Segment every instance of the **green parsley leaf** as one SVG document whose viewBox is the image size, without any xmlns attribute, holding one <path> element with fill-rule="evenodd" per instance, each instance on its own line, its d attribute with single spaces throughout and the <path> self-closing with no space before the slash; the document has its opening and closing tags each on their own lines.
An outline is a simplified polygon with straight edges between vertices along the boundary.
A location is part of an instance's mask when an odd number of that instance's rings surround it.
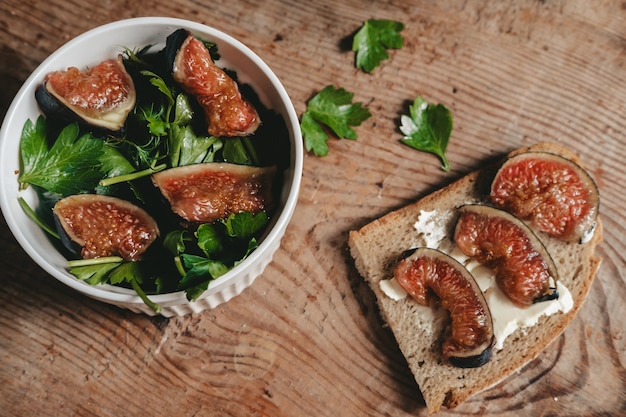
<svg viewBox="0 0 626 417">
<path fill-rule="evenodd" d="M 181 125 L 186 125 L 192 122 L 194 114 L 193 108 L 192 108 L 187 95 L 183 94 L 179 94 L 176 98 L 175 109 L 174 107 L 175 114 L 174 123 Z"/>
<path fill-rule="evenodd" d="M 117 285 L 124 283 L 130 284 L 142 301 L 156 312 L 160 312 L 161 306 L 151 301 L 141 286 L 143 281 L 140 264 L 139 262 L 129 262 L 117 257 L 86 259 L 74 261 L 68 261 L 69 272 L 78 278 L 92 285 L 106 284 Z"/>
<path fill-rule="evenodd" d="M 213 136 L 198 136 L 186 134 L 183 138 L 180 151 L 179 166 L 186 165 L 209 162 L 213 162 L 218 151 L 223 148 L 223 142 L 220 138 Z M 187 131 L 192 129 L 188 126 L 186 126 Z"/>
<path fill-rule="evenodd" d="M 245 136 L 243 137 L 232 137 L 224 141 L 222 156 L 225 162 L 243 165 L 259 165 L 259 158 L 255 148 L 251 141 L 250 137 Z"/>
<path fill-rule="evenodd" d="M 34 128 L 31 121 L 27 121 L 24 127 L 20 144 L 20 150 L 23 167 L 18 179 L 22 190 L 30 184 L 36 185 L 54 193 L 62 195 L 76 194 L 94 189 L 97 185 L 102 176 L 101 169 L 101 157 L 103 153 L 104 142 L 90 134 L 85 134 L 79 137 L 79 129 L 77 124 L 70 124 L 63 129 L 50 149 L 45 145 L 45 123 L 41 115 Z"/>
<path fill-rule="evenodd" d="M 167 99 L 169 103 L 170 107 L 174 105 L 175 100 L 170 89 L 165 81 L 157 74 L 151 71 L 147 70 L 143 70 L 139 72 L 144 76 L 149 77 L 150 83 L 158 89 Z"/>
<path fill-rule="evenodd" d="M 186 248 L 186 242 L 192 241 L 188 234 L 190 233 L 186 230 L 175 230 L 168 233 L 165 237 L 163 241 L 163 246 L 170 252 L 174 255 L 178 255 L 184 252 Z"/>
<path fill-rule="evenodd" d="M 329 149 L 327 143 L 329 138 L 327 134 L 320 124 L 316 122 L 313 116 L 310 113 L 306 112 L 302 115 L 301 124 L 301 130 L 304 137 L 305 145 L 308 152 L 313 151 L 314 154 L 318 156 L 323 156 L 327 155 Z"/>
<path fill-rule="evenodd" d="M 179 290 L 185 289 L 188 300 L 195 300 L 202 292 L 208 288 L 208 284 L 211 280 L 215 279 L 229 271 L 231 268 L 221 262 L 199 256 L 187 254 L 182 254 L 181 256 L 184 266 L 189 269 L 186 274 L 180 281 L 178 287 Z"/>
<path fill-rule="evenodd" d="M 109 273 L 108 279 L 112 285 L 119 284 L 126 282 L 130 284 L 142 301 L 156 312 L 160 312 L 161 306 L 150 300 L 141 286 L 143 280 L 139 262 L 124 262 Z"/>
<path fill-rule="evenodd" d="M 88 265 L 71 267 L 68 271 L 79 279 L 84 281 L 91 285 L 105 284 L 109 281 L 108 274 L 114 269 L 121 265 L 121 262 L 110 262 L 112 263 L 94 264 L 90 264 Z"/>
<path fill-rule="evenodd" d="M 35 124 L 29 119 L 24 124 L 22 132 L 20 145 L 22 166 L 19 172 L 26 172 L 33 171 L 36 167 L 40 160 L 44 160 L 48 151 L 47 138 L 46 140 L 47 131 L 46 122 L 44 117 L 38 117 Z"/>
<path fill-rule="evenodd" d="M 196 232 L 196 236 L 198 240 L 197 244 L 200 249 L 209 257 L 218 253 L 222 251 L 223 247 L 221 235 L 213 224 L 207 223 L 199 226 Z"/>
<path fill-rule="evenodd" d="M 255 215 L 250 212 L 231 213 L 227 219 L 220 221 L 225 225 L 228 236 L 241 239 L 248 239 L 264 227 L 268 222 L 268 217 L 265 211 L 261 211 Z"/>
<path fill-rule="evenodd" d="M 428 152 L 438 156 L 442 162 L 442 170 L 449 171 L 450 167 L 446 155 L 446 150 L 451 132 L 453 127 L 453 120 L 451 112 L 441 104 L 434 105 L 429 103 L 419 95 L 409 108 L 410 116 L 402 115 L 400 130 L 404 135 L 402 142 L 411 147 L 420 151 Z"/>
<path fill-rule="evenodd" d="M 142 120 L 145 121 L 149 131 L 153 135 L 158 137 L 165 136 L 169 127 L 169 123 L 166 121 L 164 119 L 165 108 L 161 106 L 157 109 L 156 110 L 153 105 L 149 108 L 138 108 L 138 120 Z"/>
<path fill-rule="evenodd" d="M 101 172 L 107 177 L 111 177 L 128 174 L 134 172 L 135 170 L 134 166 L 120 153 L 120 151 L 111 145 L 105 144 L 102 151 L 101 162 L 102 163 Z"/>
<path fill-rule="evenodd" d="M 329 137 L 324 130 L 323 126 L 328 128 L 339 138 L 357 140 L 357 133 L 351 128 L 359 125 L 364 121 L 371 117 L 370 111 L 362 106 L 362 102 L 352 103 L 354 94 L 349 92 L 342 88 L 336 88 L 332 85 L 328 85 L 318 93 L 308 102 L 306 111 L 302 116 L 301 127 L 307 151 L 313 150 L 316 156 L 326 156 L 328 151 L 327 141 Z"/>
<path fill-rule="evenodd" d="M 378 20 L 372 19 L 365 22 L 353 38 L 352 50 L 356 52 L 356 67 L 361 69 L 366 72 L 371 72 L 375 68 L 380 65 L 381 61 L 390 58 L 386 49 L 398 49 L 402 48 L 404 41 L 402 37 L 399 33 L 404 29 L 404 24 L 400 22 L 388 20 Z"/>
</svg>

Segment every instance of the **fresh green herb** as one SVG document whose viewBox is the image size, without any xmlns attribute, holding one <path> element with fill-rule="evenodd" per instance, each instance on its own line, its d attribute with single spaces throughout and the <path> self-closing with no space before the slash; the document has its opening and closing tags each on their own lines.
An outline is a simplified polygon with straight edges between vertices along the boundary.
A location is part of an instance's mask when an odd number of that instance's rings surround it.
<svg viewBox="0 0 626 417">
<path fill-rule="evenodd" d="M 186 243 L 191 242 L 191 239 L 187 230 L 175 230 L 171 232 L 164 238 L 163 245 L 171 254 L 176 255 L 185 252 L 187 245 Z"/>
<path fill-rule="evenodd" d="M 74 260 L 67 263 L 70 272 L 79 279 L 80 279 L 92 285 L 104 284 L 109 282 L 109 273 L 114 269 L 123 263 L 123 259 L 119 257 L 102 257 L 104 258 Z"/>
<path fill-rule="evenodd" d="M 307 151 L 311 151 L 318 156 L 326 156 L 329 150 L 327 143 L 329 137 L 324 128 L 330 129 L 338 138 L 357 140 L 357 133 L 351 128 L 359 125 L 364 121 L 371 117 L 370 111 L 362 106 L 362 102 L 352 103 L 354 94 L 349 92 L 342 88 L 336 88 L 332 85 L 328 85 L 311 99 L 307 105 L 307 110 L 302 114 L 301 127 Z"/>
<path fill-rule="evenodd" d="M 102 163 L 101 170 L 108 177 L 112 177 L 122 175 L 129 174 L 135 171 L 135 167 L 122 155 L 118 149 L 107 143 L 106 142 L 102 150 L 102 154 L 101 163 Z"/>
<path fill-rule="evenodd" d="M 194 113 L 187 95 L 182 93 L 176 94 L 173 88 L 169 87 L 163 78 L 151 71 L 143 70 L 141 74 L 149 78 L 149 81 L 165 99 L 167 104 L 155 110 L 153 103 L 149 108 L 140 108 L 140 115 L 147 125 L 149 132 L 156 138 L 164 137 L 168 140 L 166 152 L 169 158 L 169 165 L 173 167 L 205 162 L 212 162 L 216 153 L 222 148 L 223 142 L 217 137 L 197 136 L 191 125 Z"/>
<path fill-rule="evenodd" d="M 28 204 L 22 197 L 18 197 L 18 201 L 20 205 L 28 217 L 32 219 L 35 223 L 52 237 L 57 239 L 61 239 L 60 238 L 59 234 L 51 227 L 40 218 L 37 214 Z"/>
<path fill-rule="evenodd" d="M 386 49 L 399 49 L 403 47 L 404 41 L 400 33 L 404 28 L 404 24 L 400 22 L 388 20 L 378 20 L 372 19 L 365 22 L 355 35 L 353 39 L 352 49 L 356 52 L 356 67 L 361 69 L 366 72 L 371 72 L 375 68 L 380 65 L 381 61 L 390 58 Z"/>
<path fill-rule="evenodd" d="M 250 137 L 245 136 L 243 137 L 237 137 L 229 138 L 229 140 L 225 141 L 222 153 L 223 158 L 227 162 L 245 165 L 259 165 L 259 158 L 256 150 L 250 138 Z"/>
<path fill-rule="evenodd" d="M 129 284 L 146 305 L 150 307 L 157 313 L 161 311 L 161 306 L 149 299 L 141 285 L 143 282 L 142 273 L 140 269 L 140 262 L 132 262 L 124 261 L 118 257 L 109 257 L 105 258 L 98 258 L 91 260 L 68 261 L 69 272 L 78 278 L 92 285 L 109 283 L 113 285 L 119 285 L 125 283 Z"/>
<path fill-rule="evenodd" d="M 402 115 L 400 130 L 404 135 L 402 142 L 409 146 L 418 150 L 431 153 L 439 157 L 442 162 L 442 169 L 449 172 L 450 166 L 446 154 L 446 150 L 451 132 L 453 127 L 453 121 L 451 113 L 444 105 L 440 104 L 434 105 L 429 103 L 419 95 L 409 108 L 410 116 Z"/>
<path fill-rule="evenodd" d="M 105 187 L 124 182 L 128 182 L 152 175 L 152 174 L 163 170 L 167 168 L 167 164 L 162 164 L 153 168 L 149 168 L 139 171 L 135 171 L 130 173 L 118 175 L 100 180 L 98 184 L 99 187 Z"/>
<path fill-rule="evenodd" d="M 124 283 L 129 283 L 139 297 L 143 300 L 145 304 L 152 308 L 156 313 L 160 312 L 161 308 L 159 305 L 150 300 L 141 286 L 143 282 L 142 274 L 140 268 L 140 262 L 124 262 L 117 267 L 111 270 L 109 274 L 109 280 L 111 284 L 116 285 Z"/>
<path fill-rule="evenodd" d="M 191 126 L 187 126 L 179 127 L 174 125 L 172 131 L 172 135 L 178 138 L 179 144 L 177 151 L 178 160 L 176 162 L 172 161 L 172 164 L 176 163 L 179 166 L 209 162 L 214 162 L 217 152 L 223 148 L 224 142 L 220 138 L 213 136 L 196 136 Z"/>
<path fill-rule="evenodd" d="M 173 231 L 165 237 L 166 246 L 171 253 L 180 260 L 185 272 L 178 286 L 178 290 L 185 290 L 188 299 L 194 300 L 208 287 L 208 283 L 222 275 L 244 260 L 258 245 L 255 235 L 265 227 L 269 220 L 267 214 L 263 211 L 255 215 L 249 212 L 233 213 L 227 218 L 214 223 L 201 224 L 195 233 L 197 247 L 200 253 L 194 253 L 193 248 L 189 247 L 190 240 L 183 231 Z"/>
<path fill-rule="evenodd" d="M 77 194 L 95 188 L 102 175 L 101 169 L 102 165 L 101 158 L 104 153 L 104 142 L 90 134 L 85 134 L 79 137 L 79 129 L 77 124 L 70 124 L 62 130 L 51 148 L 48 148 L 46 133 L 47 132 L 45 120 L 41 115 L 34 124 L 28 119 L 24 126 L 21 137 L 20 150 L 22 165 L 18 179 L 21 190 L 32 184 L 61 195 Z"/>
<path fill-rule="evenodd" d="M 222 219 L 219 221 L 226 226 L 227 235 L 232 238 L 249 239 L 263 228 L 267 224 L 269 220 L 266 212 L 262 211 L 255 215 L 249 212 L 243 212 L 229 215 L 226 219 Z"/>
</svg>

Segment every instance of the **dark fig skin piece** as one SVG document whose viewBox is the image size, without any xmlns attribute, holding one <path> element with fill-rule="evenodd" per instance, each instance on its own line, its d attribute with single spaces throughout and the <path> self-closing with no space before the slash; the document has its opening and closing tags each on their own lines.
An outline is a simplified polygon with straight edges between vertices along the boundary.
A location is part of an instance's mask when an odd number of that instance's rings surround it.
<svg viewBox="0 0 626 417">
<path fill-rule="evenodd" d="M 498 286 L 511 301 L 518 306 L 525 307 L 534 303 L 559 298 L 555 287 L 558 276 L 557 268 L 542 242 L 526 224 L 511 214 L 498 208 L 482 205 L 467 205 L 459 208 L 459 214 L 454 233 L 454 240 L 459 249 L 466 255 L 474 258 L 494 270 Z"/>
<path fill-rule="evenodd" d="M 430 298 L 435 295 L 438 303 L 450 313 L 451 322 L 449 334 L 444 341 L 442 347 L 442 354 L 454 367 L 473 368 L 482 366 L 491 360 L 494 341 L 493 325 L 490 311 L 482 292 L 472 276 L 463 265 L 443 252 L 428 248 L 419 248 L 405 253 L 394 269 L 394 278 L 418 303 L 426 306 L 430 305 Z"/>
</svg>

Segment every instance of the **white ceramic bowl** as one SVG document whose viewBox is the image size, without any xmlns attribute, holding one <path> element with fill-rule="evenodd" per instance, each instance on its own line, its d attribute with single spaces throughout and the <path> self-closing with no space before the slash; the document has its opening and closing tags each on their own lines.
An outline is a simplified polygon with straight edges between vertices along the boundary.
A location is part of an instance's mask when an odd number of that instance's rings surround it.
<svg viewBox="0 0 626 417">
<path fill-rule="evenodd" d="M 290 137 L 291 153 L 290 166 L 284 174 L 284 184 L 276 215 L 268 231 L 257 249 L 237 267 L 210 283 L 208 290 L 196 301 L 190 303 L 183 292 L 154 295 L 149 297 L 163 308 L 160 314 L 167 317 L 189 314 L 212 308 L 231 299 L 252 284 L 270 262 L 279 245 L 296 205 L 302 172 L 303 154 L 302 140 L 297 115 L 286 91 L 271 69 L 249 48 L 225 33 L 204 25 L 180 19 L 156 17 L 146 17 L 119 21 L 96 28 L 81 35 L 61 47 L 42 63 L 25 82 L 12 103 L 5 117 L 0 134 L 0 205 L 7 223 L 20 245 L 37 264 L 55 278 L 70 287 L 92 298 L 140 313 L 156 315 L 133 291 L 109 285 L 92 286 L 77 279 L 66 271 L 66 260 L 55 248 L 44 233 L 24 212 L 18 203 L 18 197 L 22 197 L 34 208 L 38 203 L 31 186 L 23 192 L 18 191 L 17 171 L 19 167 L 19 142 L 24 122 L 28 119 L 35 121 L 40 112 L 34 97 L 34 91 L 45 75 L 53 70 L 63 70 L 70 66 L 81 68 L 98 63 L 121 52 L 121 47 L 138 48 L 151 44 L 164 45 L 167 35 L 179 28 L 186 28 L 199 37 L 216 42 L 221 56 L 218 65 L 236 70 L 240 81 L 252 85 L 265 105 L 281 114 L 286 122 Z"/>
</svg>

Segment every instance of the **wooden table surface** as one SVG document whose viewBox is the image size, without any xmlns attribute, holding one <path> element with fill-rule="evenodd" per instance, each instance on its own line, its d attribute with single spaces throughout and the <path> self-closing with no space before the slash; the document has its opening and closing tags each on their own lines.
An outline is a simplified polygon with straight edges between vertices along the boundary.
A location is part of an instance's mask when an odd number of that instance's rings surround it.
<svg viewBox="0 0 626 417">
<path fill-rule="evenodd" d="M 452 411 L 443 410 L 440 415 L 626 416 L 626 189 L 626 5 L 625 1 L 545 0 L 494 1 L 224 0 L 212 1 L 172 0 L 138 1 L 4 0 L 0 5 L 0 118 L 4 117 L 14 95 L 32 70 L 58 47 L 84 31 L 118 19 L 152 15 L 180 17 L 211 25 L 240 39 L 263 58 L 283 82 L 300 116 L 311 96 L 329 84 L 345 88 L 370 109 L 373 117 L 357 128 L 357 141 L 331 139 L 328 157 L 305 156 L 302 190 L 292 222 L 272 263 L 250 288 L 226 304 L 200 314 L 169 319 L 139 315 L 86 298 L 59 284 L 33 263 L 12 237 L 3 219 L 0 223 L 0 413 L 4 416 L 424 416 L 425 405 L 392 335 L 379 319 L 373 295 L 358 276 L 346 249 L 348 232 L 449 182 L 516 147 L 548 139 L 565 145 L 579 154 L 600 186 L 605 239 L 598 250 L 604 259 L 589 296 L 578 317 L 552 345 L 517 374 Z M 455 125 L 448 149 L 452 171 L 443 173 L 437 158 L 400 145 L 399 118 L 418 94 L 452 109 Z M 369 75 L 355 69 L 350 44 L 352 33 L 370 18 L 399 20 L 405 24 L 405 45 Z"/>
</svg>

